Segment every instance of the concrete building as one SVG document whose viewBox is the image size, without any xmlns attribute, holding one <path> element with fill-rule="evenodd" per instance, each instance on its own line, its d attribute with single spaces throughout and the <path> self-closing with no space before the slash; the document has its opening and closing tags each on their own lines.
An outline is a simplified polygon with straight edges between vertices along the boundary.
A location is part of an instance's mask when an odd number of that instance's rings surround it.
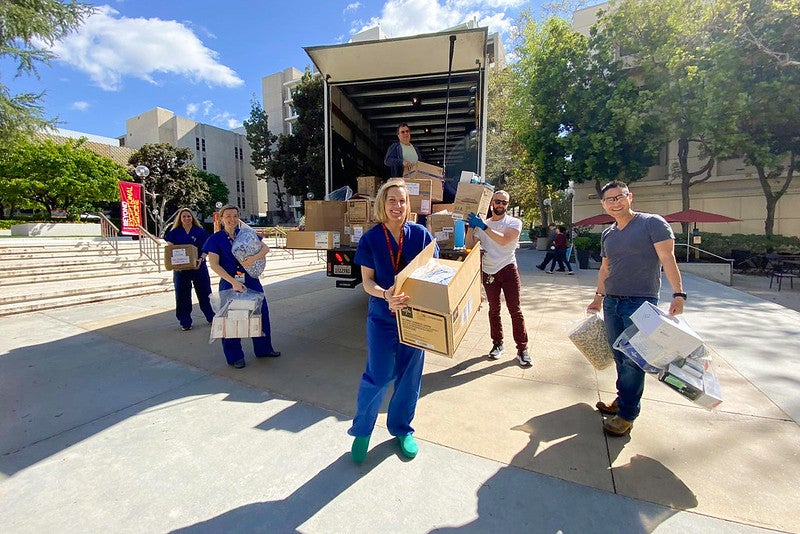
<svg viewBox="0 0 800 534">
<path fill-rule="evenodd" d="M 226 130 L 177 116 L 171 111 L 158 107 L 126 120 L 126 134 L 120 139 L 123 146 L 136 150 L 146 144 L 167 143 L 177 147 L 188 148 L 194 152 L 194 163 L 196 167 L 219 176 L 229 189 L 229 203 L 239 207 L 242 220 L 247 220 L 253 217 L 263 217 L 275 211 L 274 203 L 270 202 L 267 183 L 257 179 L 255 171 L 250 162 L 251 151 L 245 135 L 241 132 Z"/>
<path fill-rule="evenodd" d="M 755 167 L 747 166 L 740 157 L 716 161 L 711 176 L 706 182 L 690 187 L 690 208 L 698 210 L 713 212 L 738 219 L 742 222 L 722 223 L 698 223 L 698 229 L 727 235 L 736 233 L 753 234 L 763 234 L 766 215 L 766 201 Z M 630 185 L 635 195 L 634 207 L 638 210 L 663 214 L 673 213 L 682 210 L 681 180 L 673 179 L 671 171 L 677 163 L 677 139 L 661 149 L 658 165 L 651 167 L 645 178 Z M 800 236 L 800 183 L 796 179 L 776 206 L 774 233 L 789 236 Z M 575 185 L 573 221 L 603 212 L 597 197 L 593 182 Z M 590 27 L 597 21 L 597 11 L 610 8 L 607 2 L 576 11 L 573 15 L 573 28 L 588 37 Z M 700 158 L 696 146 L 690 146 L 689 169 L 699 169 L 705 161 Z M 636 62 L 634 57 L 623 58 L 623 63 L 635 74 Z M 680 225 L 672 225 L 676 230 L 680 230 Z M 597 232 L 602 227 L 594 227 Z M 772 184 L 774 190 L 778 184 Z"/>
</svg>

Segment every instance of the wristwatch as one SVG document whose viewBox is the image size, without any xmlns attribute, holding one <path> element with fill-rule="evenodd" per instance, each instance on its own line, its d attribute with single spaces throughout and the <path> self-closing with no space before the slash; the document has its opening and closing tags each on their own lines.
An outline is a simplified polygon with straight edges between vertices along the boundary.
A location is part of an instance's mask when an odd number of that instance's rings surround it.
<svg viewBox="0 0 800 534">
<path fill-rule="evenodd" d="M 672 294 L 673 299 L 674 298 L 679 297 L 685 299 L 683 300 L 687 300 L 687 294 L 682 292 L 676 292 Z"/>
</svg>

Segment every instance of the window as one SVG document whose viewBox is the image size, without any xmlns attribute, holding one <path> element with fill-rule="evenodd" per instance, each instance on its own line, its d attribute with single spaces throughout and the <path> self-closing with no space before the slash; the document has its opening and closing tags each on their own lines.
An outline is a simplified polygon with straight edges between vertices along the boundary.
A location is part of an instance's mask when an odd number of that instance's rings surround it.
<svg viewBox="0 0 800 534">
<path fill-rule="evenodd" d="M 202 147 L 202 151 L 205 152 L 206 150 L 206 143 L 204 137 L 201 141 Z"/>
<path fill-rule="evenodd" d="M 238 152 L 238 148 L 236 147 L 234 147 L 234 157 L 235 159 L 239 159 Z"/>
<path fill-rule="evenodd" d="M 239 150 L 239 159 L 243 159 L 243 149 L 241 147 L 237 150 Z"/>
<path fill-rule="evenodd" d="M 207 162 L 206 157 L 203 157 L 202 160 L 202 168 L 203 170 L 207 170 Z"/>
<path fill-rule="evenodd" d="M 200 150 L 200 138 L 198 137 L 196 137 L 196 150 Z"/>
</svg>

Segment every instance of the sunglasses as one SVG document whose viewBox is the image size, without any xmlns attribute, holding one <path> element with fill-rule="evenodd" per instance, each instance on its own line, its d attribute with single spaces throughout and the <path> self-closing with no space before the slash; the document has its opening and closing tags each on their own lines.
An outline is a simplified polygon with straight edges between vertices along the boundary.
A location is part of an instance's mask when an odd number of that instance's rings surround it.
<svg viewBox="0 0 800 534">
<path fill-rule="evenodd" d="M 504 200 L 493 200 L 493 203 L 501 205 L 507 205 L 508 203 L 508 201 Z"/>
</svg>

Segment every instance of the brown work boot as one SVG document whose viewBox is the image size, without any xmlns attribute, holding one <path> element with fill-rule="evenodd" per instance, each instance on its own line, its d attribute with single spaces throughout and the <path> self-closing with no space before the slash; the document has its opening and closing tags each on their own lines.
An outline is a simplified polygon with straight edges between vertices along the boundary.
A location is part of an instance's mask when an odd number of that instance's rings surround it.
<svg viewBox="0 0 800 534">
<path fill-rule="evenodd" d="M 612 415 L 612 416 L 617 414 L 619 410 L 618 405 L 618 401 L 616 398 L 611 404 L 607 404 L 602 401 L 596 402 L 596 407 L 602 414 L 607 415 Z"/>
<path fill-rule="evenodd" d="M 616 415 L 604 421 L 603 426 L 605 432 L 610 435 L 619 437 L 625 435 L 631 430 L 633 423 Z"/>
</svg>

